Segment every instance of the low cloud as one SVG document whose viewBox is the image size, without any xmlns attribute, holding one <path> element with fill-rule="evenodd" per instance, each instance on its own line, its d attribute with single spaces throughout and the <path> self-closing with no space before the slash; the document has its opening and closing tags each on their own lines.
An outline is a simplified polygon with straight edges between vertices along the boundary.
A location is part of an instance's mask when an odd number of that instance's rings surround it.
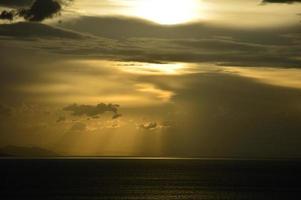
<svg viewBox="0 0 301 200">
<path fill-rule="evenodd" d="M 139 126 L 140 129 L 149 130 L 156 130 L 154 129 L 158 128 L 158 126 L 157 122 L 149 122 L 141 124 Z"/>
<path fill-rule="evenodd" d="M 72 104 L 62 109 L 65 111 L 69 111 L 74 116 L 86 116 L 96 118 L 100 115 L 101 115 L 107 112 L 112 112 L 113 114 L 112 118 L 115 119 L 116 119 L 122 115 L 118 114 L 118 108 L 121 107 L 117 104 L 107 104 L 101 103 L 95 106 L 91 105 L 84 105 Z"/>
<path fill-rule="evenodd" d="M 12 20 L 18 17 L 22 17 L 23 18 L 27 21 L 40 22 L 48 18 L 51 18 L 56 15 L 60 13 L 62 9 L 62 5 L 72 1 L 73 0 L 36 0 L 32 2 L 31 6 L 25 8 L 21 8 L 10 10 L 4 10 L 0 15 L 0 19 L 7 20 Z"/>
<path fill-rule="evenodd" d="M 137 128 L 141 130 L 146 130 L 150 131 L 157 130 L 164 130 L 168 129 L 172 127 L 172 122 L 170 121 L 164 121 L 160 122 L 152 121 L 146 121 L 148 122 L 144 122 L 137 125 Z"/>
</svg>

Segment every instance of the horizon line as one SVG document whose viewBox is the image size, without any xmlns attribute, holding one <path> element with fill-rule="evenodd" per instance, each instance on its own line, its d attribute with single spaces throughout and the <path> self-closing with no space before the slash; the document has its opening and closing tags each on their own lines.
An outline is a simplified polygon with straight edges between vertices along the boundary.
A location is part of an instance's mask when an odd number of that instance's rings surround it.
<svg viewBox="0 0 301 200">
<path fill-rule="evenodd" d="M 301 157 L 252 157 L 254 158 L 248 157 L 244 158 L 240 157 L 187 157 L 157 156 L 0 156 L 0 160 L 48 160 L 46 159 L 53 160 L 64 160 L 62 159 L 70 160 L 74 159 L 91 160 L 192 160 L 207 161 L 205 160 L 212 161 L 265 161 L 301 161 Z"/>
</svg>

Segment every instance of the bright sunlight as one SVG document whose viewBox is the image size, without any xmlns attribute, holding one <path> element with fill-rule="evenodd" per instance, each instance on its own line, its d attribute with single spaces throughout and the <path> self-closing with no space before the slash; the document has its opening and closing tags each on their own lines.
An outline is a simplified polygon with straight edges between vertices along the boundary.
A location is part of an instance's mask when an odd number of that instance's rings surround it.
<svg viewBox="0 0 301 200">
<path fill-rule="evenodd" d="M 142 0 L 137 3 L 136 12 L 138 16 L 155 22 L 161 24 L 169 25 L 185 23 L 193 20 L 199 17 L 200 15 L 198 8 L 199 8 L 200 1 L 196 0 L 163 0 L 165 1 L 159 0 Z"/>
</svg>

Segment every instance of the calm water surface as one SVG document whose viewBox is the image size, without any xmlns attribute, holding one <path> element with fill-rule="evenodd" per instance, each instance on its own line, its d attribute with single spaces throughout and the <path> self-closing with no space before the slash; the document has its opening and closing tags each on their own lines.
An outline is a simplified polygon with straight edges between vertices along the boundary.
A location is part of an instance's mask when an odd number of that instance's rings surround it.
<svg viewBox="0 0 301 200">
<path fill-rule="evenodd" d="M 294 199 L 301 199 L 301 161 L 262 161 L 230 160 L 185 160 L 175 159 L 171 160 L 165 159 L 1 159 L 0 164 L 1 168 L 0 199 L 81 199 L 85 200 L 96 199 L 133 199 L 142 200 L 146 199 L 171 200 L 193 199 L 210 200 L 235 200 L 254 199 L 258 200 L 281 199 L 287 200 Z"/>
</svg>

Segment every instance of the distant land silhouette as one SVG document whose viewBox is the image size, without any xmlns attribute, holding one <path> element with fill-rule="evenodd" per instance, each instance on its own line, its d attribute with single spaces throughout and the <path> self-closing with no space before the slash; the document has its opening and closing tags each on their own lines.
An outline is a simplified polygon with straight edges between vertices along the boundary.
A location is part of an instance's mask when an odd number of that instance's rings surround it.
<svg viewBox="0 0 301 200">
<path fill-rule="evenodd" d="M 0 157 L 53 157 L 58 156 L 60 155 L 52 151 L 38 147 L 23 147 L 10 145 L 8 146 L 7 146 L 0 148 Z"/>
</svg>

